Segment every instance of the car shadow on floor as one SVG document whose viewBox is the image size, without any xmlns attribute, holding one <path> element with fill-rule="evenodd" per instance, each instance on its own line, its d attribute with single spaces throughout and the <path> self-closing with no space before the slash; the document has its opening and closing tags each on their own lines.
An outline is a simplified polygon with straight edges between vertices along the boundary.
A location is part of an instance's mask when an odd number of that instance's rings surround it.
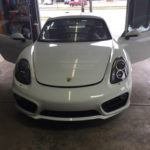
<svg viewBox="0 0 150 150">
<path fill-rule="evenodd" d="M 76 129 L 76 130 L 84 128 L 85 130 L 85 128 L 89 128 L 100 127 L 105 126 L 105 124 L 109 124 L 121 116 L 121 114 L 119 114 L 115 116 L 105 120 L 98 119 L 94 120 L 86 121 L 67 122 L 58 121 L 42 120 L 35 120 L 31 118 L 26 116 L 23 114 L 19 112 L 17 112 L 16 115 L 16 121 L 20 122 L 23 125 L 28 127 L 41 129 L 46 130 L 72 130 Z"/>
</svg>

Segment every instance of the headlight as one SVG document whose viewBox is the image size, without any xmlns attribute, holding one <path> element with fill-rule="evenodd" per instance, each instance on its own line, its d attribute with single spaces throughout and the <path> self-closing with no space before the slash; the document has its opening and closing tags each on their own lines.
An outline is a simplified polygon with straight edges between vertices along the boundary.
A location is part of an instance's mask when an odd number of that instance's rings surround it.
<svg viewBox="0 0 150 150">
<path fill-rule="evenodd" d="M 15 71 L 15 76 L 18 81 L 24 84 L 28 84 L 27 85 L 31 83 L 31 78 L 30 69 L 29 62 L 25 59 L 20 59 L 18 63 L 16 64 Z"/>
<path fill-rule="evenodd" d="M 128 67 L 126 61 L 121 57 L 117 58 L 116 58 L 114 62 L 112 67 L 110 80 L 111 84 L 114 84 L 122 81 L 126 79 L 128 75 Z"/>
</svg>

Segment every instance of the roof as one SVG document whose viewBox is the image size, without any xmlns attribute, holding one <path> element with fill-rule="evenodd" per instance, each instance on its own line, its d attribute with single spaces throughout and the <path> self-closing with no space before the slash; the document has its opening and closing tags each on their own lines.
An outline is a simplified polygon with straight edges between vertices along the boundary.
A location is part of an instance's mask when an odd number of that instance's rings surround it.
<svg viewBox="0 0 150 150">
<path fill-rule="evenodd" d="M 66 12 L 65 14 L 62 14 L 58 16 L 48 18 L 50 19 L 48 20 L 54 19 L 58 19 L 71 18 L 91 18 L 100 19 L 104 19 L 91 13 L 77 13 L 75 14 Z"/>
</svg>

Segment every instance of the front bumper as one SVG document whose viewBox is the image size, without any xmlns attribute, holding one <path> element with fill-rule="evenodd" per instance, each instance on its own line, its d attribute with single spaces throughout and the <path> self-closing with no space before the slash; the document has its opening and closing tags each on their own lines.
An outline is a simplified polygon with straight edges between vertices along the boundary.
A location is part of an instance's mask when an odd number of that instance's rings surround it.
<svg viewBox="0 0 150 150">
<path fill-rule="evenodd" d="M 106 119 L 118 114 L 130 106 L 130 94 L 131 92 L 132 80 L 129 78 L 124 81 L 120 83 L 113 85 L 106 81 L 102 82 L 101 83 L 94 86 L 85 87 L 79 88 L 60 88 L 50 87 L 38 84 L 37 82 L 33 80 L 32 84 L 27 86 L 20 83 L 15 79 L 14 78 L 13 87 L 13 92 L 17 95 L 33 103 L 37 106 L 37 108 L 33 113 L 29 110 L 22 107 L 16 103 L 17 108 L 22 112 L 28 116 L 29 116 L 35 119 L 43 119 L 59 121 L 81 121 L 85 120 L 102 119 Z M 118 108 L 109 112 L 103 109 L 102 106 L 104 103 L 109 101 L 124 94 L 128 92 L 128 96 L 126 100 L 125 104 Z M 68 116 L 67 114 L 67 117 L 62 115 L 54 115 L 53 116 L 51 112 L 55 112 L 58 114 L 58 112 L 62 112 L 66 114 L 66 112 L 70 113 L 77 112 L 79 115 L 79 112 L 88 112 L 90 111 L 95 111 L 95 115 L 94 113 L 86 116 L 87 115 Z M 45 111 L 50 111 L 50 113 L 42 113 Z"/>
<path fill-rule="evenodd" d="M 59 121 L 82 121 L 87 120 L 102 119 L 106 119 L 111 117 L 117 114 L 127 108 L 128 108 L 129 104 L 128 95 L 129 97 L 128 93 L 126 93 L 118 97 L 103 103 L 100 107 L 98 112 L 98 110 L 96 110 L 78 111 L 56 111 L 44 110 L 39 113 L 41 114 L 37 114 L 38 106 L 34 103 L 29 100 L 26 99 L 15 94 L 14 95 L 16 99 L 16 105 L 19 110 L 25 114 L 35 119 L 43 119 Z M 115 100 L 117 102 L 112 105 L 108 105 L 112 100 Z M 104 116 L 103 111 L 105 111 L 109 112 L 109 114 Z M 118 102 L 119 98 L 122 102 L 119 104 Z M 120 98 L 120 97 L 124 97 L 123 102 Z M 107 105 L 109 106 L 107 107 L 103 107 L 103 105 Z M 30 106 L 29 104 L 30 102 Z"/>
</svg>

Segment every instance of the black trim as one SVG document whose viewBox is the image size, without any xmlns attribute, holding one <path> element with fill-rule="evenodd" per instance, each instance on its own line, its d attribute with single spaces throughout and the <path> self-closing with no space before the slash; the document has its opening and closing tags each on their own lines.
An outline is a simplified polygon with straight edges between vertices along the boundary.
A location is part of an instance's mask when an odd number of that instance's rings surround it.
<svg viewBox="0 0 150 150">
<path fill-rule="evenodd" d="M 103 79 L 100 81 L 96 83 L 86 85 L 76 86 L 59 86 L 49 85 L 41 83 L 36 79 L 37 82 L 42 85 L 45 86 L 57 88 L 79 88 L 92 86 L 96 85 L 102 82 L 104 78 L 103 76 Z M 105 75 L 104 74 L 104 76 L 105 76 Z"/>
<path fill-rule="evenodd" d="M 40 115 L 53 117 L 57 117 L 70 118 L 85 117 L 96 116 L 101 114 L 97 111 L 95 110 L 80 111 L 57 111 L 43 110 L 40 114 Z"/>
</svg>

